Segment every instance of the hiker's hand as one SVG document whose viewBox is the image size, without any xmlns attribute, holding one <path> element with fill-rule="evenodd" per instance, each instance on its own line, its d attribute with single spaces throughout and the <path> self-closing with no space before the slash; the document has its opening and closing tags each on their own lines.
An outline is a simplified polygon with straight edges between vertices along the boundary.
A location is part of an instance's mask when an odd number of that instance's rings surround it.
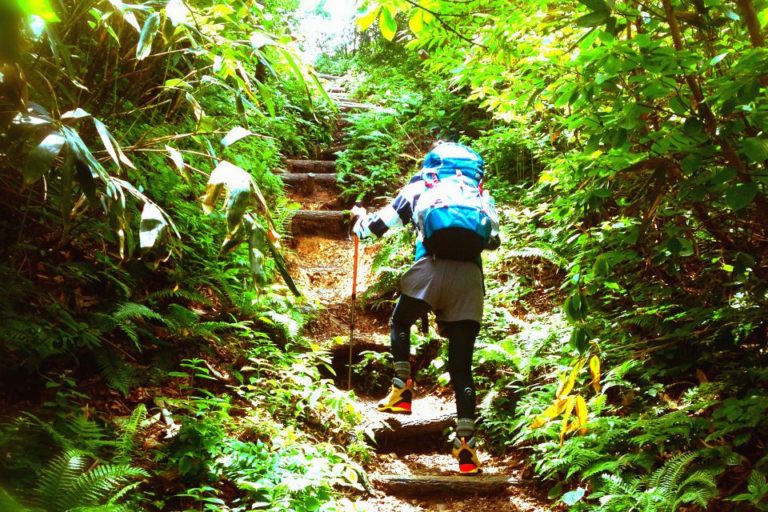
<svg viewBox="0 0 768 512">
<path fill-rule="evenodd" d="M 366 216 L 367 212 L 365 208 L 361 206 L 356 205 L 352 207 L 350 211 L 353 219 L 359 219 L 365 216 Z"/>
<path fill-rule="evenodd" d="M 366 209 L 361 206 L 355 205 L 350 210 L 354 224 L 353 223 L 352 233 L 359 239 L 364 238 L 363 227 L 363 222 L 367 215 Z"/>
</svg>

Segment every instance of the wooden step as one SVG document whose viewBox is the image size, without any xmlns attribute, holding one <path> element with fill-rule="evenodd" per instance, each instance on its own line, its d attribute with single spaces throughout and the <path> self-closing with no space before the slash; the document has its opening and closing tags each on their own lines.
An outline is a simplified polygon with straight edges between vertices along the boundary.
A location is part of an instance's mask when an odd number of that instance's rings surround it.
<svg viewBox="0 0 768 512">
<path fill-rule="evenodd" d="M 347 211 L 313 210 L 298 210 L 292 218 L 291 227 L 293 235 L 303 233 L 340 235 L 348 232 L 349 228 L 348 223 L 349 216 Z"/>
<path fill-rule="evenodd" d="M 391 416 L 369 425 L 366 429 L 367 432 L 372 432 L 374 439 L 370 440 L 376 443 L 377 447 L 381 450 L 385 450 L 390 443 L 402 442 L 404 438 L 411 438 L 425 436 L 433 437 L 440 434 L 446 429 L 454 424 L 455 415 L 446 413 L 441 415 L 425 418 L 402 416 Z"/>
<path fill-rule="evenodd" d="M 345 94 L 347 93 L 345 89 L 343 87 L 339 86 L 330 86 L 325 88 L 326 92 L 330 95 L 337 94 Z"/>
<path fill-rule="evenodd" d="M 288 159 L 284 161 L 289 170 L 294 173 L 336 173 L 336 165 L 334 161 L 320 160 L 310 160 Z"/>
<path fill-rule="evenodd" d="M 324 173 L 320 174 L 312 173 L 284 173 L 278 174 L 285 184 L 295 190 L 305 195 L 312 195 L 315 191 L 317 187 L 322 187 L 326 189 L 338 188 L 336 183 L 337 177 L 336 173 Z"/>
<path fill-rule="evenodd" d="M 371 479 L 375 486 L 392 495 L 405 496 L 426 496 L 443 495 L 447 496 L 458 495 L 493 495 L 502 493 L 513 485 L 519 485 L 524 482 L 518 479 L 499 475 L 450 476 L 414 475 L 399 475 L 373 474 Z"/>
<path fill-rule="evenodd" d="M 317 77 L 324 80 L 331 81 L 337 81 L 342 79 L 344 77 L 327 74 L 321 73 L 316 73 Z"/>
<path fill-rule="evenodd" d="M 332 160 L 337 157 L 336 153 L 346 150 L 348 146 L 345 144 L 338 144 L 326 148 L 322 148 L 319 152 L 320 159 L 321 158 Z"/>
<path fill-rule="evenodd" d="M 377 110 L 381 108 L 377 105 L 348 101 L 344 102 L 337 102 L 337 106 L 340 111 L 345 112 L 364 110 Z"/>
</svg>

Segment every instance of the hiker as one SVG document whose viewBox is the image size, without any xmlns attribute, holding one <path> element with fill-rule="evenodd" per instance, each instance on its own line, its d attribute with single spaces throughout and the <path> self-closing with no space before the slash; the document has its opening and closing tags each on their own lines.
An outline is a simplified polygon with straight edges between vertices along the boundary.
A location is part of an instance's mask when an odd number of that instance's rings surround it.
<svg viewBox="0 0 768 512">
<path fill-rule="evenodd" d="M 482 190 L 483 160 L 478 153 L 461 144 L 438 142 L 426 156 L 422 168 L 401 191 L 390 205 L 369 216 L 362 207 L 353 207 L 352 214 L 358 217 L 353 228 L 354 234 L 361 239 L 381 236 L 391 228 L 401 227 L 412 221 L 418 232 L 414 265 L 403 275 L 400 284 L 401 293 L 390 321 L 391 348 L 394 360 L 394 375 L 390 392 L 378 405 L 378 411 L 406 414 L 412 413 L 413 383 L 409 359 L 411 326 L 430 311 L 434 311 L 440 335 L 448 339 L 448 369 L 455 393 L 457 412 L 457 426 L 452 452 L 458 461 L 460 473 L 472 474 L 480 471 L 474 434 L 476 401 L 472 370 L 472 355 L 482 316 L 484 287 L 480 253 L 485 249 L 495 249 L 499 246 L 498 219 L 493 200 L 487 192 Z"/>
</svg>

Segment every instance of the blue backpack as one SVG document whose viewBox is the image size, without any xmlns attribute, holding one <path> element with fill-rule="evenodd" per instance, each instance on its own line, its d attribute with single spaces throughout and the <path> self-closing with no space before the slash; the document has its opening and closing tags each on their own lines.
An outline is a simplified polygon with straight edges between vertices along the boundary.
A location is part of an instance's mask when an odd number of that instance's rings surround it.
<svg viewBox="0 0 768 512">
<path fill-rule="evenodd" d="M 428 253 L 438 258 L 466 261 L 476 261 L 483 249 L 487 248 L 492 232 L 491 211 L 493 207 L 489 196 L 482 191 L 483 161 L 479 154 L 465 146 L 453 143 L 441 143 L 427 155 L 421 173 L 427 189 L 418 199 L 414 214 L 418 228 L 422 235 L 424 247 Z"/>
</svg>

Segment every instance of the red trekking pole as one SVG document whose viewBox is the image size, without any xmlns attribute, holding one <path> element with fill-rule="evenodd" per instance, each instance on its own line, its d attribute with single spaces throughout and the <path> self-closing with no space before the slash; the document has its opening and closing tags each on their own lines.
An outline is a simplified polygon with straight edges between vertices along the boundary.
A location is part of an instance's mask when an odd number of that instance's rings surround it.
<svg viewBox="0 0 768 512">
<path fill-rule="evenodd" d="M 354 253 L 352 289 L 351 300 L 351 314 L 350 333 L 349 348 L 348 371 L 348 389 L 351 389 L 352 370 L 353 358 L 353 340 L 355 325 L 356 303 L 356 291 L 358 268 L 359 246 L 359 240 L 357 236 L 353 234 Z"/>
</svg>

